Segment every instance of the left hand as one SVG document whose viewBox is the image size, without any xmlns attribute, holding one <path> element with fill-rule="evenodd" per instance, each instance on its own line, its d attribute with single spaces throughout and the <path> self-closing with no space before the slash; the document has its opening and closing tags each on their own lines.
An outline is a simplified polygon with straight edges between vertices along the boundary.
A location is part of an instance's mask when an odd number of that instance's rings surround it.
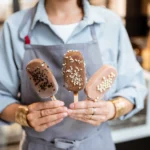
<svg viewBox="0 0 150 150">
<path fill-rule="evenodd" d="M 105 122 L 110 119 L 112 119 L 115 115 L 115 108 L 112 102 L 108 101 L 105 101 L 101 100 L 97 102 L 92 101 L 88 100 L 84 100 L 86 101 L 81 101 L 76 103 L 72 103 L 70 106 L 70 109 L 68 111 L 69 115 L 71 118 L 85 122 L 95 126 L 99 126 L 101 123 Z"/>
</svg>

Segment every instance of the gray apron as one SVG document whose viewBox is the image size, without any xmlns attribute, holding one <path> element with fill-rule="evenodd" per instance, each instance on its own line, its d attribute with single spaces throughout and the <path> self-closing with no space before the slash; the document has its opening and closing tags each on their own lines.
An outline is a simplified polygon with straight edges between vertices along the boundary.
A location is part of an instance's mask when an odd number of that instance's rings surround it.
<svg viewBox="0 0 150 150">
<path fill-rule="evenodd" d="M 67 108 L 73 101 L 73 93 L 69 92 L 64 88 L 63 84 L 62 69 L 63 57 L 67 50 L 79 50 L 83 54 L 86 64 L 87 76 L 88 78 L 98 69 L 102 66 L 102 62 L 101 55 L 94 27 L 94 24 L 86 27 L 91 29 L 90 30 L 89 34 L 93 35 L 92 36 L 92 40 L 87 43 L 66 44 L 45 46 L 41 45 L 31 45 L 30 40 L 32 33 L 30 29 L 28 34 L 25 38 L 25 52 L 24 56 L 21 80 L 21 104 L 27 105 L 44 100 L 39 97 L 32 87 L 31 83 L 27 76 L 26 70 L 26 66 L 31 59 L 39 58 L 45 61 L 49 66 L 52 70 L 57 81 L 59 85 L 59 90 L 57 94 L 56 93 L 56 98 L 64 101 Z M 49 128 L 45 131 L 41 133 L 36 132 L 33 128 L 24 127 L 26 135 L 24 143 L 22 147 L 23 150 L 115 150 L 114 145 L 112 141 L 109 128 L 106 123 L 101 124 L 99 127 L 95 127 L 89 124 L 72 119 L 68 117 L 60 123 L 54 126 Z M 32 13 L 34 17 L 33 8 L 25 16 L 21 25 L 20 30 L 24 27 L 27 21 L 30 17 Z M 86 96 L 82 90 L 79 94 L 79 100 L 85 100 Z"/>
</svg>

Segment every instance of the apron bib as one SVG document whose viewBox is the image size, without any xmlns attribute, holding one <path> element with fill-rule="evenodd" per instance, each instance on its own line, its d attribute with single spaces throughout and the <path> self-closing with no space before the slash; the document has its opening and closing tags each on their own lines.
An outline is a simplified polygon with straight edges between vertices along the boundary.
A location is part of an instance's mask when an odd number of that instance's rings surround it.
<svg viewBox="0 0 150 150">
<path fill-rule="evenodd" d="M 92 41 L 85 43 L 66 44 L 45 46 L 41 45 L 31 45 L 30 40 L 32 33 L 30 29 L 28 34 L 25 38 L 25 51 L 23 63 L 21 82 L 21 104 L 27 105 L 44 100 L 39 97 L 32 87 L 32 86 L 26 72 L 26 66 L 32 59 L 39 58 L 43 60 L 48 64 L 52 71 L 57 81 L 59 86 L 59 92 L 55 95 L 58 100 L 63 100 L 67 108 L 73 101 L 73 93 L 68 91 L 63 87 L 64 83 L 62 75 L 62 71 L 63 57 L 65 53 L 69 50 L 79 50 L 84 57 L 86 65 L 87 77 L 88 78 L 94 73 L 103 65 L 100 51 L 95 31 L 94 24 L 87 27 L 90 28 L 90 33 L 88 33 L 92 35 Z M 60 149 L 77 150 L 77 149 L 82 150 L 92 150 L 90 149 L 99 150 L 114 150 L 114 146 L 112 142 L 109 129 L 106 123 L 103 123 L 100 127 L 95 127 L 86 123 L 71 119 L 68 116 L 65 120 L 41 133 L 36 132 L 32 128 L 24 127 L 25 133 L 26 131 L 26 136 L 25 141 L 23 146 L 23 150 L 34 150 L 32 149 L 41 150 L 56 150 Z M 31 12 L 26 14 L 25 17 L 20 28 L 24 28 L 25 22 L 31 17 Z M 83 91 L 79 91 L 79 100 L 85 100 L 86 96 Z"/>
</svg>

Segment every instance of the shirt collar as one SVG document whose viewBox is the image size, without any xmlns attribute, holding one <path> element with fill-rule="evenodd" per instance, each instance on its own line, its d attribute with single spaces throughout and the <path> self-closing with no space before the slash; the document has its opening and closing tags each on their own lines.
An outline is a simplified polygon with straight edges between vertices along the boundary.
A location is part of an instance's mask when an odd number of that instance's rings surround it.
<svg viewBox="0 0 150 150">
<path fill-rule="evenodd" d="M 45 23 L 48 23 L 49 21 L 47 13 L 45 7 L 45 0 L 39 0 L 39 3 L 38 1 L 36 12 L 31 25 L 31 31 L 33 29 L 38 21 Z"/>
<path fill-rule="evenodd" d="M 93 22 L 100 24 L 101 23 L 105 23 L 105 20 L 103 15 L 101 14 L 103 14 L 99 6 L 95 6 L 91 5 L 90 4 L 88 0 L 82 0 L 83 2 L 84 15 L 84 19 L 86 19 L 89 23 L 90 24 L 95 23 Z"/>
<path fill-rule="evenodd" d="M 101 12 L 96 10 L 100 10 L 98 6 L 94 6 L 90 5 L 88 0 L 81 0 L 83 1 L 84 17 L 84 21 L 85 19 L 88 23 L 89 24 L 97 23 L 101 24 L 99 23 L 105 23 L 105 21 L 104 17 Z M 49 21 L 47 13 L 45 9 L 45 0 L 39 0 L 39 2 L 37 6 L 36 12 L 32 22 L 31 29 L 32 30 L 35 26 L 38 21 L 42 22 L 46 24 L 49 24 L 50 21 Z"/>
</svg>

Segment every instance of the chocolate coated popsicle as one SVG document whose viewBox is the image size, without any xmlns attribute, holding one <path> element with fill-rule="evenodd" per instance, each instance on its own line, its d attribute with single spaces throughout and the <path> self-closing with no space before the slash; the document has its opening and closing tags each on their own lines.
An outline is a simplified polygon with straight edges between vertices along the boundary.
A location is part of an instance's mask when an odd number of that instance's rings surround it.
<svg viewBox="0 0 150 150">
<path fill-rule="evenodd" d="M 103 65 L 98 71 L 94 73 L 87 83 L 85 88 L 85 92 L 88 98 L 95 101 L 101 100 L 109 89 L 111 88 L 117 76 L 117 72 L 115 68 L 109 65 Z"/>
<path fill-rule="evenodd" d="M 68 91 L 72 91 L 74 94 L 74 102 L 77 102 L 78 100 L 78 92 L 83 89 L 84 89 L 86 81 L 86 77 L 85 64 L 84 59 L 81 53 L 79 52 L 81 51 L 73 50 L 69 50 L 64 56 L 63 71 L 63 75 L 65 84 L 64 84 L 65 86 Z"/>
<path fill-rule="evenodd" d="M 49 67 L 43 60 L 39 59 L 35 59 L 31 61 L 30 61 L 26 67 L 26 70 L 30 80 L 34 88 L 34 89 L 41 98 L 46 98 L 51 97 L 52 100 L 56 100 L 55 96 L 53 96 L 57 93 L 58 89 L 58 85 L 56 80 L 52 72 Z"/>
</svg>

